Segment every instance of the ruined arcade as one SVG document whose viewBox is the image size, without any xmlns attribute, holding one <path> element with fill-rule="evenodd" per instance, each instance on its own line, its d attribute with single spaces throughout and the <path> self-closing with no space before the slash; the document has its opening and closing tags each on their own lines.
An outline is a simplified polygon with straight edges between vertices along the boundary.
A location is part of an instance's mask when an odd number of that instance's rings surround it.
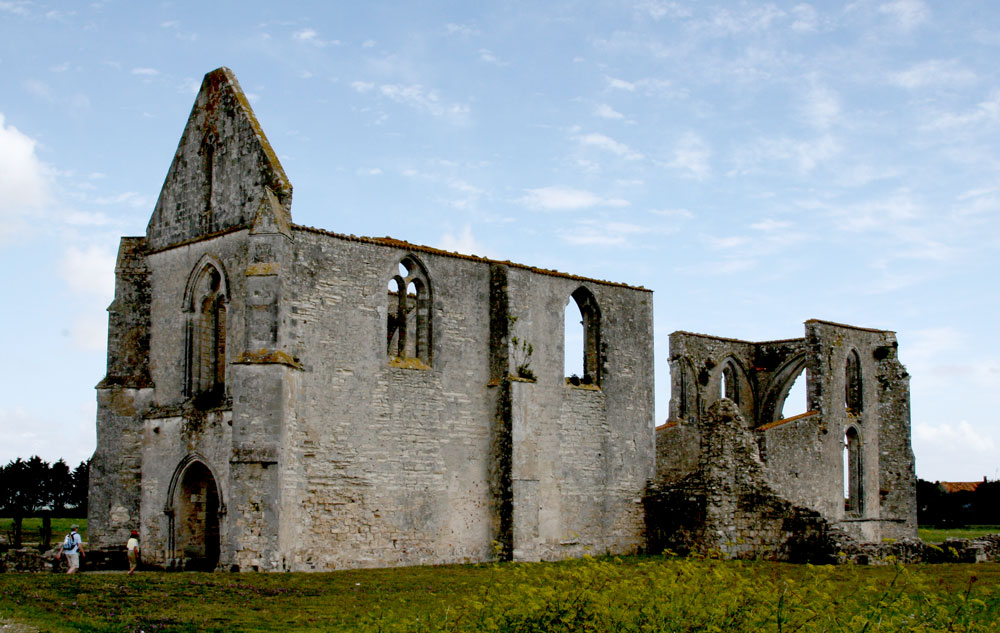
<svg viewBox="0 0 1000 633">
<path fill-rule="evenodd" d="M 511 560 L 548 560 L 592 554 L 715 547 L 732 555 L 793 559 L 805 546 L 830 547 L 832 535 L 865 542 L 915 535 L 915 479 L 909 437 L 909 384 L 892 333 L 809 320 L 804 339 L 755 343 L 678 332 L 671 336 L 671 420 L 654 432 L 653 307 L 651 290 L 424 247 L 395 239 L 348 236 L 292 223 L 292 187 L 231 70 L 220 68 L 205 76 L 144 236 L 122 238 L 117 260 L 115 298 L 109 309 L 107 374 L 98 386 L 97 447 L 92 463 L 88 530 L 92 548 L 117 548 L 133 528 L 141 531 L 144 560 L 162 567 L 277 571 Z M 569 302 L 579 307 L 584 344 L 584 376 L 571 382 L 564 374 L 564 310 Z M 807 373 L 809 413 L 781 420 L 781 405 L 800 372 Z"/>
</svg>

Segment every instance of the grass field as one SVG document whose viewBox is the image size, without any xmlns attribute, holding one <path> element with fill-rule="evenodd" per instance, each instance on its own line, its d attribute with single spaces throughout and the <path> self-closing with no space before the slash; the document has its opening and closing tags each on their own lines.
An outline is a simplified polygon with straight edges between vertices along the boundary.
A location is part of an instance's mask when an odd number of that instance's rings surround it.
<svg viewBox="0 0 1000 633">
<path fill-rule="evenodd" d="M 547 563 L 450 566 L 303 574 L 143 573 L 130 577 L 120 573 L 79 575 L 9 574 L 0 579 L 0 619 L 35 626 L 44 631 L 460 631 L 581 631 L 772 632 L 941 631 L 983 632 L 1000 630 L 1000 564 L 914 566 L 834 567 L 687 558 L 636 557 Z"/>
<path fill-rule="evenodd" d="M 87 518 L 52 518 L 52 543 L 58 543 L 69 532 L 71 525 L 78 524 L 82 540 L 87 541 Z M 22 525 L 22 541 L 26 543 L 38 543 L 38 535 L 41 529 L 42 521 L 41 517 L 23 518 Z M 13 531 L 13 520 L 9 518 L 0 518 L 0 533 L 6 537 Z"/>
<path fill-rule="evenodd" d="M 990 534 L 995 534 L 1000 533 L 1000 526 L 973 526 L 975 525 L 962 528 L 943 529 L 933 528 L 919 528 L 918 533 L 919 537 L 926 542 L 933 543 L 939 543 L 948 538 L 974 538 Z"/>
</svg>

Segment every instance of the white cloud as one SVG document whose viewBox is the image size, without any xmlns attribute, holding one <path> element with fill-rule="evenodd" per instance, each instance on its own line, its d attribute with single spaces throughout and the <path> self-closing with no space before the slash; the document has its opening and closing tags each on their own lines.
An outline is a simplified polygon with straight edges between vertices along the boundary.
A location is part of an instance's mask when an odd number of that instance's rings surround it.
<svg viewBox="0 0 1000 633">
<path fill-rule="evenodd" d="M 836 123 L 840 115 L 840 101 L 836 92 L 825 86 L 814 85 L 806 95 L 803 106 L 803 112 L 807 122 L 820 129 L 827 129 Z"/>
<path fill-rule="evenodd" d="M 93 201 L 97 204 L 104 206 L 124 204 L 132 208 L 140 209 L 150 207 L 151 203 L 147 198 L 136 192 L 125 192 L 115 195 L 98 197 Z"/>
<path fill-rule="evenodd" d="M 615 110 L 610 106 L 606 104 L 599 104 L 595 110 L 595 115 L 602 118 L 619 120 L 624 118 L 625 116 Z"/>
<path fill-rule="evenodd" d="M 878 11 L 883 14 L 887 15 L 894 19 L 898 27 L 905 31 L 911 30 L 925 22 L 930 17 L 930 10 L 922 0 L 895 0 L 883 4 L 878 7 Z"/>
<path fill-rule="evenodd" d="M 571 230 L 564 230 L 559 237 L 565 242 L 580 246 L 625 246 L 628 242 L 630 236 L 639 235 L 649 232 L 649 228 L 629 223 L 585 221 L 580 223 Z"/>
<path fill-rule="evenodd" d="M 955 60 L 930 60 L 912 66 L 906 70 L 890 74 L 889 79 L 892 84 L 908 89 L 914 89 L 946 85 L 961 85 L 973 83 L 978 79 L 976 73 L 962 66 Z"/>
<path fill-rule="evenodd" d="M 82 404 L 74 409 L 70 421 L 63 416 L 41 415 L 18 405 L 0 410 L 0 436 L 5 440 L 0 446 L 0 463 L 5 464 L 19 457 L 24 458 L 36 455 L 49 462 L 64 458 L 71 468 L 90 457 L 96 443 L 95 433 L 96 399 L 94 403 Z"/>
<path fill-rule="evenodd" d="M 933 446 L 935 450 L 939 450 L 943 447 L 947 447 L 950 452 L 961 454 L 965 453 L 992 454 L 996 449 L 996 444 L 992 436 L 982 433 L 976 429 L 968 421 L 962 420 L 955 424 L 945 423 L 937 424 L 917 423 L 914 428 L 914 437 L 917 442 L 924 443 Z"/>
<path fill-rule="evenodd" d="M 667 167 L 679 170 L 686 176 L 704 180 L 711 172 L 709 161 L 712 152 L 709 145 L 694 132 L 687 132 L 680 138 L 675 147 L 672 159 L 666 163 Z"/>
<path fill-rule="evenodd" d="M 750 228 L 760 231 L 765 232 L 781 231 L 789 228 L 792 226 L 790 222 L 784 221 L 779 221 L 768 218 L 759 222 L 751 224 Z"/>
<path fill-rule="evenodd" d="M 838 155 L 841 151 L 841 146 L 838 140 L 829 133 L 813 139 L 799 139 L 784 137 L 758 140 L 749 146 L 739 150 L 734 157 L 737 166 L 737 172 L 755 169 L 764 161 L 779 160 L 792 162 L 803 173 L 809 173 L 820 164 Z"/>
<path fill-rule="evenodd" d="M 607 77 L 608 84 L 610 88 L 618 90 L 624 90 L 630 92 L 634 92 L 636 89 L 636 85 L 632 82 L 617 78 L 611 77 Z"/>
<path fill-rule="evenodd" d="M 3 225 L 0 235 L 8 238 L 17 233 L 27 218 L 43 209 L 49 201 L 49 184 L 44 165 L 35 154 L 36 142 L 13 127 L 5 125 L 4 115 L 0 112 L 0 221 Z"/>
<path fill-rule="evenodd" d="M 486 256 L 487 250 L 473 235 L 470 224 L 466 224 L 458 235 L 447 232 L 439 239 L 438 247 L 444 250 L 457 252 L 465 254 L 470 254 Z"/>
<path fill-rule="evenodd" d="M 131 74 L 135 75 L 144 76 L 154 76 L 159 75 L 159 71 L 157 69 L 146 67 L 137 67 L 130 70 Z"/>
<path fill-rule="evenodd" d="M 791 25 L 792 30 L 796 32 L 803 33 L 816 32 L 818 24 L 818 15 L 816 9 L 810 5 L 805 3 L 794 6 L 791 10 L 794 20 Z"/>
<path fill-rule="evenodd" d="M 533 209 L 558 211 L 583 209 L 598 206 L 622 207 L 629 205 L 627 201 L 619 199 L 605 199 L 589 191 L 559 186 L 551 186 L 527 190 L 527 194 L 520 201 L 523 205 Z"/>
<path fill-rule="evenodd" d="M 760 32 L 769 29 L 776 19 L 782 17 L 786 14 L 773 4 L 768 3 L 760 6 L 753 6 L 745 4 L 741 5 L 739 9 L 718 9 L 706 25 L 711 30 L 725 35 Z"/>
<path fill-rule="evenodd" d="M 676 208 L 672 209 L 667 209 L 651 210 L 650 213 L 661 216 L 671 218 L 686 219 L 690 219 L 694 217 L 694 214 L 689 210 L 681 208 Z"/>
<path fill-rule="evenodd" d="M 480 60 L 489 63 L 502 67 L 507 65 L 507 63 L 502 61 L 488 49 L 483 48 L 479 50 L 479 54 Z"/>
<path fill-rule="evenodd" d="M 0 3 L 0 11 L 7 12 L 16 15 L 25 16 L 30 15 L 27 6 L 31 3 L 23 1 L 4 1 Z"/>
<path fill-rule="evenodd" d="M 308 27 L 292 33 L 292 36 L 295 40 L 321 48 L 331 45 L 339 45 L 342 43 L 338 40 L 325 40 L 319 37 L 318 32 L 314 29 Z"/>
<path fill-rule="evenodd" d="M 691 16 L 691 9 L 681 3 L 667 0 L 639 0 L 635 5 L 636 10 L 647 14 L 655 20 L 659 20 L 665 17 L 680 18 Z"/>
<path fill-rule="evenodd" d="M 726 250 L 741 247 L 746 245 L 750 242 L 749 238 L 742 236 L 731 236 L 725 237 L 707 236 L 707 240 L 709 247 L 715 250 Z"/>
<path fill-rule="evenodd" d="M 60 274 L 72 291 L 79 294 L 95 296 L 105 302 L 110 302 L 114 294 L 114 272 L 116 260 L 116 254 L 96 245 L 91 245 L 84 249 L 72 246 L 67 249 L 60 264 Z"/>
<path fill-rule="evenodd" d="M 370 91 L 375 88 L 375 84 L 370 82 L 355 81 L 351 83 L 351 87 L 357 92 L 362 93 L 362 94 Z"/>
<path fill-rule="evenodd" d="M 28 79 L 23 82 L 22 85 L 26 92 L 33 96 L 50 102 L 54 100 L 50 87 L 46 83 L 36 79 Z"/>
<path fill-rule="evenodd" d="M 383 172 L 381 168 L 374 167 L 376 168 L 359 168 L 356 172 L 360 175 L 366 175 L 370 176 L 381 175 Z"/>
<path fill-rule="evenodd" d="M 480 35 L 480 30 L 473 25 L 468 25 L 453 23 L 449 23 L 445 25 L 445 29 L 448 34 L 468 36 Z"/>
<path fill-rule="evenodd" d="M 435 90 L 427 90 L 419 84 L 404 85 L 396 84 L 387 84 L 379 86 L 379 90 L 382 95 L 399 103 L 410 106 L 418 110 L 424 111 L 436 117 L 447 118 L 456 123 L 464 123 L 469 112 L 468 106 L 458 103 L 448 103 L 443 101 Z"/>
<path fill-rule="evenodd" d="M 595 147 L 612 153 L 628 160 L 637 160 L 643 158 L 642 154 L 631 150 L 628 146 L 600 133 L 589 133 L 576 138 L 582 145 L 587 146 Z"/>
</svg>

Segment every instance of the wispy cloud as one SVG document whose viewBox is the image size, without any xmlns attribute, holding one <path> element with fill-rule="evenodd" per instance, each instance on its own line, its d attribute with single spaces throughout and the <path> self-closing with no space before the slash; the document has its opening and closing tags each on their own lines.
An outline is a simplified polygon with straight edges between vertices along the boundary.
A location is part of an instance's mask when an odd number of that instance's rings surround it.
<svg viewBox="0 0 1000 633">
<path fill-rule="evenodd" d="M 147 67 L 133 67 L 130 72 L 134 75 L 150 77 L 156 76 L 160 74 L 159 70 L 153 68 Z"/>
<path fill-rule="evenodd" d="M 832 134 L 825 134 L 813 139 L 799 139 L 787 137 L 757 139 L 752 143 L 737 150 L 733 156 L 737 167 L 736 173 L 754 171 L 760 168 L 761 164 L 768 161 L 788 161 L 803 173 L 808 173 L 815 169 L 818 165 L 831 159 L 838 155 L 842 149 L 841 143 Z"/>
<path fill-rule="evenodd" d="M 566 229 L 560 234 L 560 238 L 568 243 L 580 246 L 624 246 L 628 244 L 631 237 L 650 233 L 649 228 L 634 224 L 619 222 L 603 222 L 591 220 L 579 222 L 573 229 Z"/>
<path fill-rule="evenodd" d="M 576 137 L 579 143 L 584 146 L 594 147 L 611 153 L 628 160 L 636 160 L 644 158 L 642 154 L 633 150 L 623 143 L 621 143 L 603 134 L 597 133 L 590 133 Z"/>
<path fill-rule="evenodd" d="M 458 35 L 467 37 L 479 35 L 482 33 L 475 25 L 469 24 L 447 23 L 445 26 L 445 31 L 451 35 Z"/>
<path fill-rule="evenodd" d="M 912 66 L 905 70 L 890 74 L 889 79 L 892 84 L 908 89 L 916 89 L 933 86 L 954 85 L 962 85 L 974 83 L 977 79 L 976 73 L 964 67 L 955 60 L 929 60 Z"/>
<path fill-rule="evenodd" d="M 60 265 L 60 273 L 63 279 L 72 291 L 80 294 L 93 295 L 103 300 L 110 300 L 114 293 L 114 271 L 116 258 L 115 254 L 97 245 L 91 245 L 84 248 L 70 246 L 65 252 Z"/>
<path fill-rule="evenodd" d="M 819 129 L 825 130 L 837 123 L 841 113 L 840 100 L 836 92 L 827 86 L 813 85 L 804 98 L 802 108 L 804 117 L 810 124 Z"/>
<path fill-rule="evenodd" d="M 815 8 L 808 4 L 803 3 L 797 5 L 791 9 L 791 14 L 793 18 L 791 25 L 792 30 L 799 33 L 810 33 L 818 30 L 819 20 L 818 13 Z"/>
<path fill-rule="evenodd" d="M 707 142 L 694 132 L 686 132 L 678 141 L 675 146 L 672 158 L 664 164 L 669 168 L 677 170 L 685 176 L 701 180 L 709 176 L 711 172 L 710 160 L 712 152 Z"/>
<path fill-rule="evenodd" d="M 898 27 L 904 31 L 909 31 L 919 26 L 928 20 L 931 14 L 930 10 L 925 3 L 920 0 L 892 0 L 894 1 L 881 4 L 878 8 L 879 13 L 889 16 L 895 23 Z"/>
<path fill-rule="evenodd" d="M 521 204 L 529 208 L 539 210 L 559 211 L 576 210 L 599 206 L 623 207 L 629 204 L 626 200 L 618 199 L 606 199 L 589 191 L 559 186 L 550 186 L 527 190 L 525 196 L 520 199 Z"/>
<path fill-rule="evenodd" d="M 444 233 L 438 242 L 438 247 L 444 250 L 457 252 L 465 254 L 484 256 L 489 256 L 484 245 L 476 239 L 469 224 L 465 224 L 460 233 L 456 234 L 450 231 Z"/>
<path fill-rule="evenodd" d="M 493 53 L 488 49 L 483 48 L 479 50 L 479 56 L 480 60 L 497 66 L 503 67 L 508 65 L 507 63 L 501 60 Z"/>
<path fill-rule="evenodd" d="M 401 84 L 384 84 L 378 87 L 380 94 L 396 102 L 430 114 L 435 117 L 446 118 L 455 123 L 464 123 L 467 119 L 469 112 L 469 107 L 461 103 L 444 101 L 436 91 L 427 89 L 418 84 L 405 85 Z"/>
<path fill-rule="evenodd" d="M 595 109 L 595 115 L 602 118 L 616 120 L 621 120 L 625 116 L 607 104 L 599 104 Z"/>
<path fill-rule="evenodd" d="M 342 43 L 338 40 L 328 40 L 321 38 L 318 32 L 312 28 L 305 28 L 292 33 L 292 38 L 297 41 L 321 48 L 333 45 L 339 45 Z"/>
</svg>

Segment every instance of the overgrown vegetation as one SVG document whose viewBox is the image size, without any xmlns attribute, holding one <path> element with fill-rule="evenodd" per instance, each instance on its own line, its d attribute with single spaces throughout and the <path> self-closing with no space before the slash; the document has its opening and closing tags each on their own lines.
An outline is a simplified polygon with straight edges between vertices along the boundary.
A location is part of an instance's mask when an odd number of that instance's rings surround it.
<svg viewBox="0 0 1000 633">
<path fill-rule="evenodd" d="M 971 632 L 1000 630 L 1000 566 L 991 564 L 896 567 L 820 567 L 771 563 L 651 557 L 573 561 L 544 564 L 508 564 L 429 567 L 312 574 L 143 574 L 131 577 L 114 573 L 71 577 L 55 575 L 7 575 L 0 587 L 0 616 L 54 631 L 437 631 L 544 632 L 580 631 L 771 632 L 948 631 Z"/>
<path fill-rule="evenodd" d="M 972 539 L 991 534 L 1000 534 L 1000 525 L 971 525 L 963 528 L 946 528 L 920 527 L 918 531 L 919 538 L 928 543 L 940 543 L 949 538 L 957 538 Z"/>
</svg>

